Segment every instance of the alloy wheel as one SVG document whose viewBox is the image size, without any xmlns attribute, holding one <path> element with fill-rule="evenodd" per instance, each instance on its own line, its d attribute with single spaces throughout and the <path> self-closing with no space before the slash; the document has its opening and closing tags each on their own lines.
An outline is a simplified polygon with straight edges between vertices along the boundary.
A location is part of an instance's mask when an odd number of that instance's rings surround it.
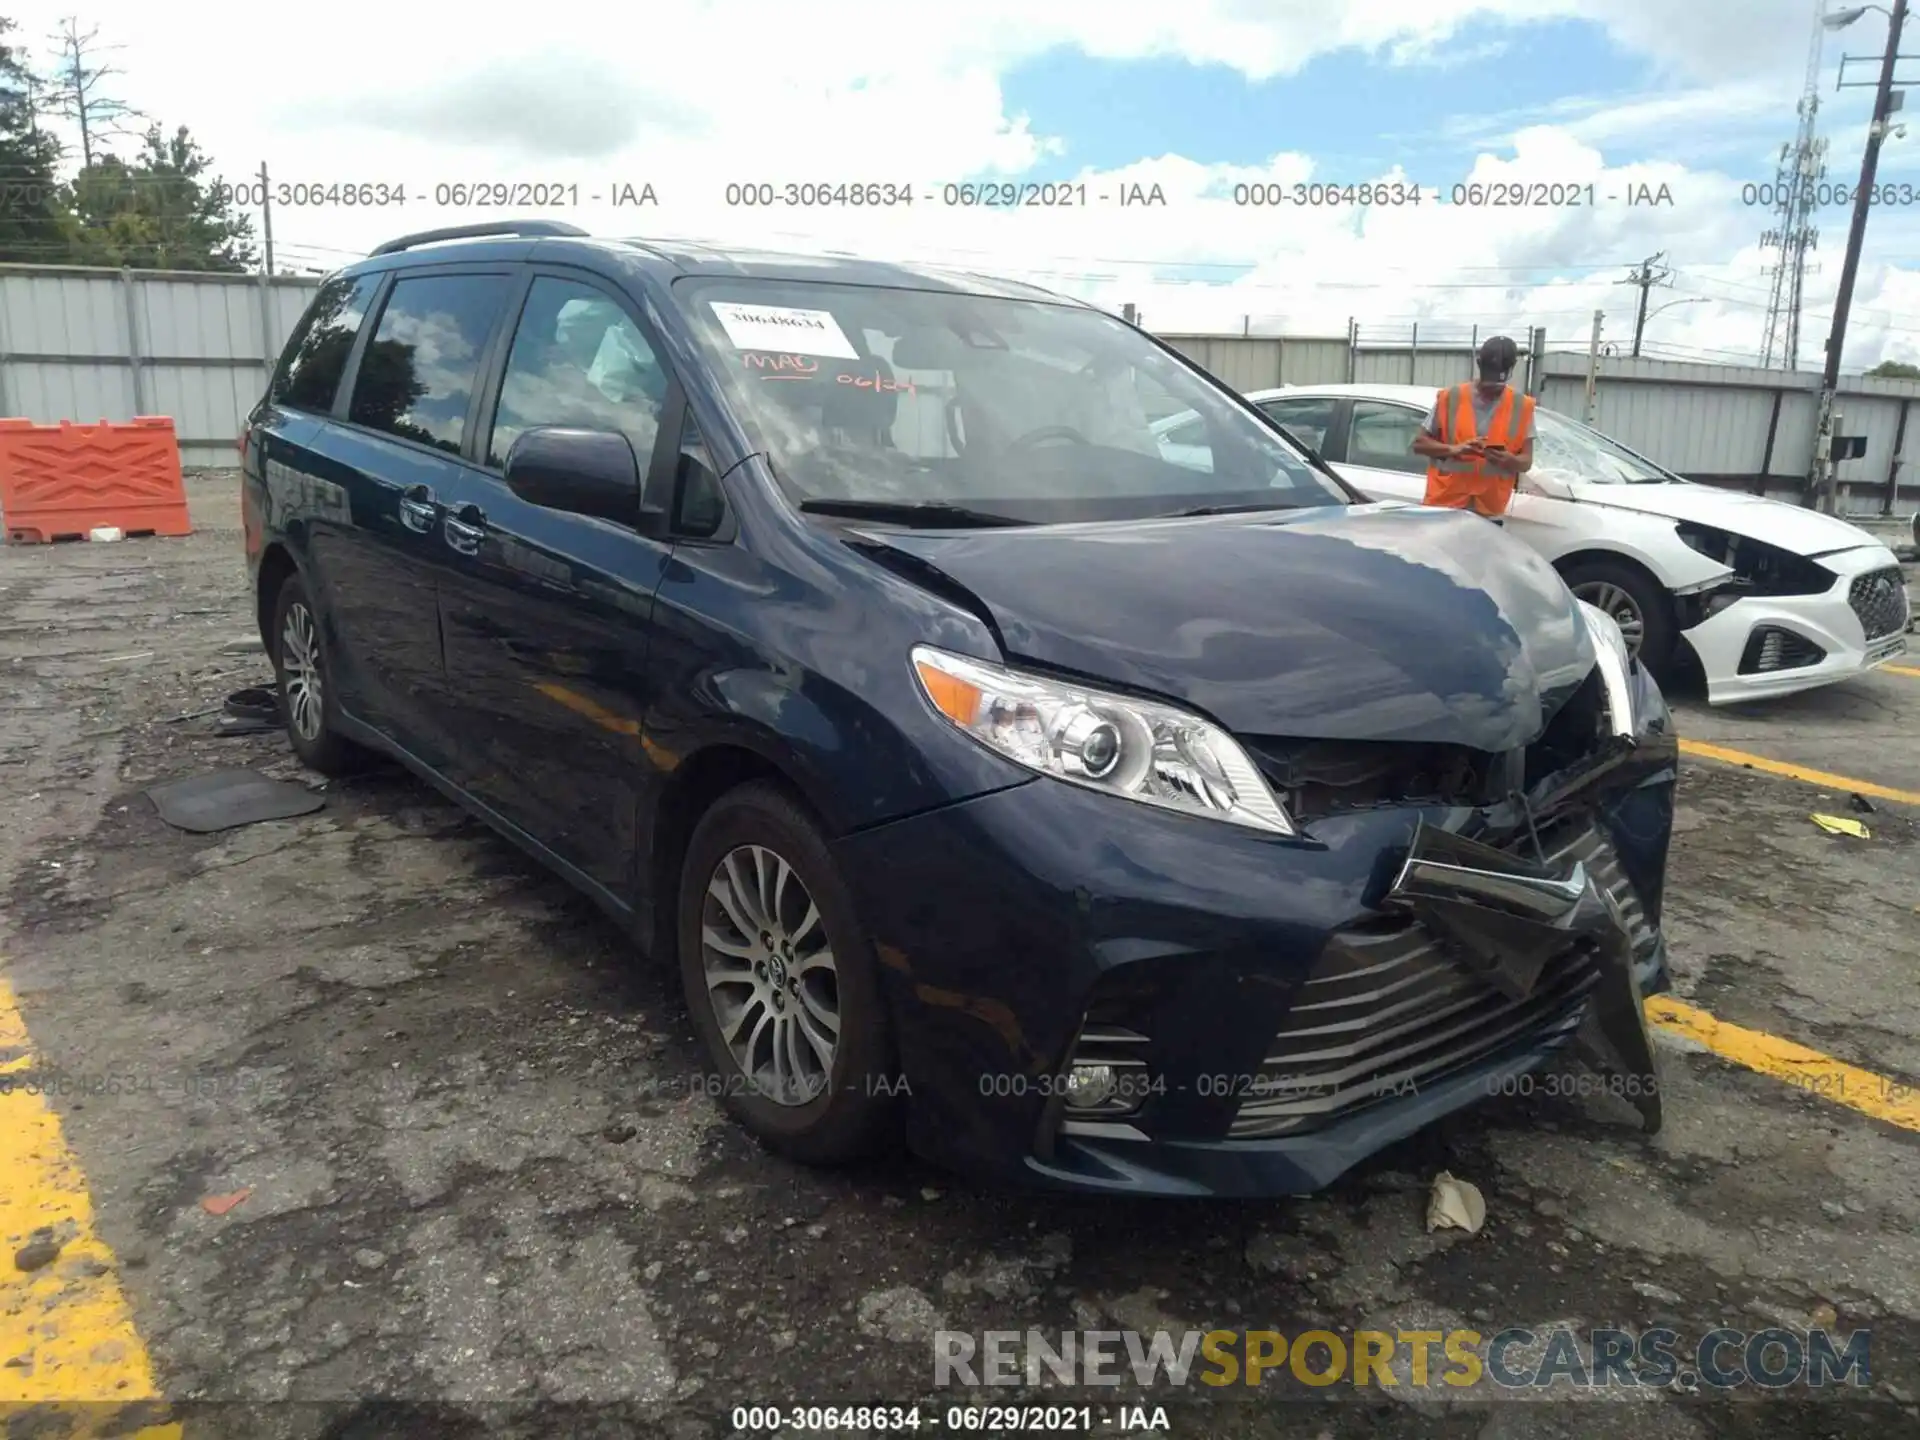
<svg viewBox="0 0 1920 1440">
<path fill-rule="evenodd" d="M 825 928 L 812 895 L 789 862 L 768 847 L 749 844 L 730 850 L 709 878 L 701 922 L 701 957 L 709 1002 L 724 1043 L 756 1094 L 784 1105 L 803 1105 L 826 1093 L 840 1029 L 838 975 Z"/>
<path fill-rule="evenodd" d="M 1573 595 L 1609 615 L 1617 624 L 1627 645 L 1629 653 L 1637 656 L 1644 636 L 1645 622 L 1639 606 L 1625 589 L 1609 582 L 1595 581 L 1573 587 Z"/>
<path fill-rule="evenodd" d="M 285 701 L 296 732 L 305 740 L 313 742 L 319 738 L 323 721 L 323 685 L 319 654 L 320 644 L 312 612 L 299 599 L 287 607 L 281 638 L 281 664 Z"/>
</svg>

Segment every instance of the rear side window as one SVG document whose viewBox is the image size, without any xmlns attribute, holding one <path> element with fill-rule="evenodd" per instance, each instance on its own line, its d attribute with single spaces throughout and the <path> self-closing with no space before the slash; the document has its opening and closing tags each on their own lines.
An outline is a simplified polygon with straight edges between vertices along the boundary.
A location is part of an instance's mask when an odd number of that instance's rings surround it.
<svg viewBox="0 0 1920 1440">
<path fill-rule="evenodd" d="M 1413 473 L 1425 473 L 1429 461 L 1410 452 L 1411 444 L 1424 425 L 1425 415 L 1403 406 L 1360 400 L 1353 405 L 1346 459 L 1355 465 Z"/>
<path fill-rule="evenodd" d="M 292 334 L 270 388 L 270 400 L 277 405 L 324 413 L 331 410 L 353 344 L 379 282 L 377 273 L 353 277 L 337 277 L 324 283 Z"/>
<path fill-rule="evenodd" d="M 461 451 L 467 414 L 483 351 L 505 303 L 507 276 L 461 274 L 402 278 L 395 283 L 357 372 L 349 417 L 352 422 L 454 453 Z"/>
</svg>

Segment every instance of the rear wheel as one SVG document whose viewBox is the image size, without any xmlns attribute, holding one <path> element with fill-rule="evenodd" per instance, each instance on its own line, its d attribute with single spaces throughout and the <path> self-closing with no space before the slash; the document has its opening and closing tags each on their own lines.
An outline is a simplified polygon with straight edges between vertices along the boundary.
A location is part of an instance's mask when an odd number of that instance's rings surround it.
<svg viewBox="0 0 1920 1440">
<path fill-rule="evenodd" d="M 1630 650 L 1646 668 L 1658 675 L 1664 674 L 1672 655 L 1676 633 L 1670 596 L 1649 575 L 1630 565 L 1610 560 L 1583 560 L 1567 566 L 1562 575 L 1576 597 L 1610 615 L 1619 626 Z"/>
<path fill-rule="evenodd" d="M 871 1152 L 889 1137 L 895 1116 L 892 1037 L 870 944 L 855 919 L 853 902 L 817 825 L 783 790 L 756 781 L 724 795 L 702 818 L 689 843 L 678 896 L 679 950 L 686 1003 L 720 1082 L 714 1087 L 729 1113 L 769 1148 L 805 1163 L 838 1164 Z"/>
<path fill-rule="evenodd" d="M 326 776 L 345 776 L 363 768 L 371 758 L 369 752 L 338 734 L 336 693 L 319 617 L 298 573 L 292 573 L 284 580 L 275 601 L 272 630 L 272 656 L 290 743 L 303 764 Z"/>
</svg>

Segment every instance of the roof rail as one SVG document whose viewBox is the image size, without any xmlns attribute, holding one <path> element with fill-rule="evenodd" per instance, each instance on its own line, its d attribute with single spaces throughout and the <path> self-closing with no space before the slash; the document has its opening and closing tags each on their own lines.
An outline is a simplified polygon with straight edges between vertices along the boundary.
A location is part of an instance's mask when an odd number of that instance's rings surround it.
<svg viewBox="0 0 1920 1440">
<path fill-rule="evenodd" d="M 430 230 L 405 235 L 381 244 L 370 252 L 370 256 L 381 256 L 440 241 L 496 236 L 509 237 L 587 237 L 591 232 L 566 222 L 549 220 L 526 220 L 473 223 Z"/>
</svg>

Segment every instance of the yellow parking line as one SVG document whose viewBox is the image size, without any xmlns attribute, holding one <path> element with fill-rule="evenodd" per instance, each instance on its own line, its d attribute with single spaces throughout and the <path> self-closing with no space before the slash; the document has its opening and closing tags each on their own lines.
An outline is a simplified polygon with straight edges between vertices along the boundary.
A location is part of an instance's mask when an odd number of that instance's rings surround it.
<svg viewBox="0 0 1920 1440">
<path fill-rule="evenodd" d="M 1920 678 L 1920 668 L 1888 664 L 1878 667 L 1883 672 L 1906 676 Z"/>
<path fill-rule="evenodd" d="M 58 1117 L 35 1083 L 31 1041 L 10 984 L 0 977 L 0 1434 L 28 1432 L 69 1437 L 131 1432 L 136 1440 L 179 1440 L 183 1429 L 176 1423 L 153 1423 L 139 1429 L 140 1420 L 165 1420 L 150 1357 L 117 1279 L 115 1257 L 96 1232 L 92 1205 L 80 1167 L 65 1142 Z"/>
<path fill-rule="evenodd" d="M 1920 792 L 1897 789 L 1850 777 L 1791 764 L 1747 752 L 1682 738 L 1678 746 L 1683 753 L 1797 780 L 1822 787 L 1911 804 L 1920 805 Z"/>
<path fill-rule="evenodd" d="M 1877 1119 L 1913 1131 L 1920 1131 L 1920 1091 L 1774 1035 L 1731 1024 L 1671 996 L 1659 995 L 1648 998 L 1645 1011 L 1652 1026 L 1694 1040 L 1719 1057 L 1753 1071 L 1776 1078 Z"/>
</svg>

